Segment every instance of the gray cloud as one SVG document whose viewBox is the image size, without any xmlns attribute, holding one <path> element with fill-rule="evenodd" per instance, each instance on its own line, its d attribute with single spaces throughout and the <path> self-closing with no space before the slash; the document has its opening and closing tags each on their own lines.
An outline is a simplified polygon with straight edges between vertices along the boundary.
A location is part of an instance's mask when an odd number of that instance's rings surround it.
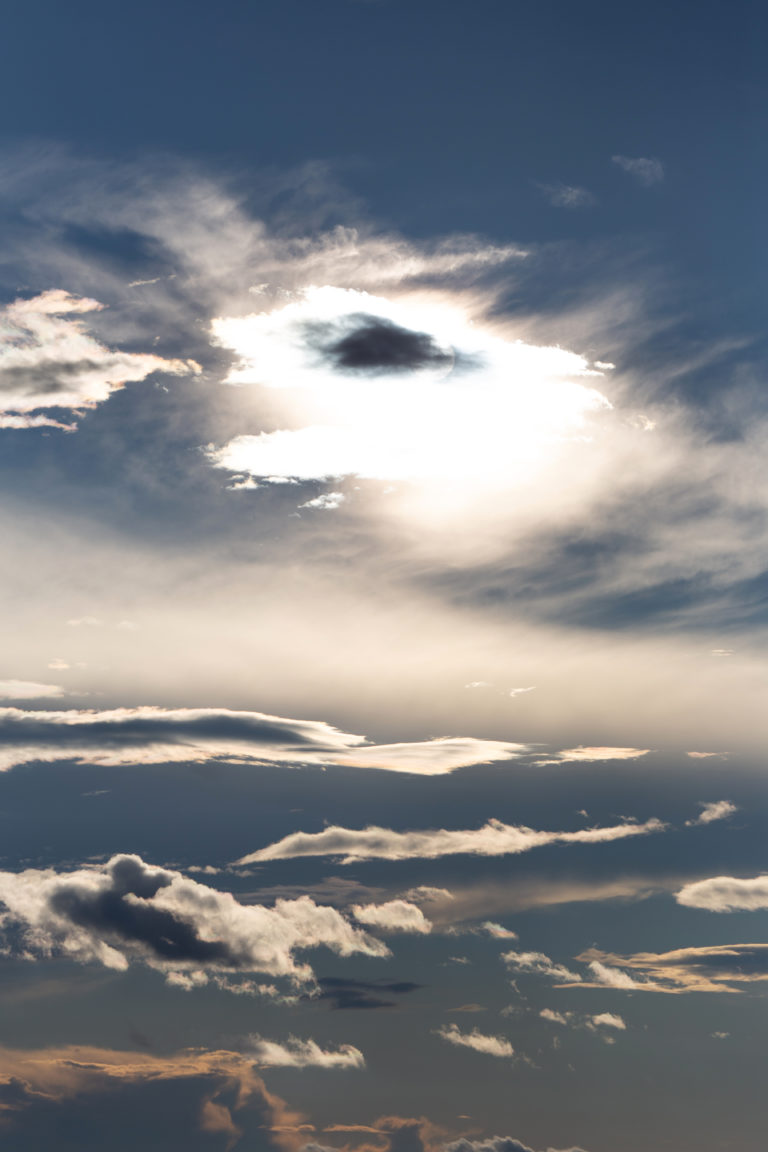
<svg viewBox="0 0 768 1152">
<path fill-rule="evenodd" d="M 273 907 L 239 904 L 230 893 L 217 891 L 169 869 L 151 867 L 138 856 L 114 856 L 107 864 L 59 874 L 50 869 L 0 873 L 1 926 L 7 951 L 26 959 L 60 956 L 83 963 L 97 963 L 119 971 L 140 962 L 163 973 L 170 982 L 187 988 L 203 985 L 218 974 L 256 974 L 287 978 L 300 984 L 313 981 L 312 968 L 295 960 L 295 951 L 323 946 L 341 955 L 387 956 L 384 944 L 351 925 L 337 910 L 315 904 L 309 897 L 277 901 Z"/>
<path fill-rule="evenodd" d="M 382 373 L 399 373 L 417 371 L 424 368 L 450 366 L 453 362 L 453 352 L 439 347 L 434 338 L 427 333 L 410 330 L 380 316 L 359 314 L 348 317 L 344 326 L 347 330 L 344 334 L 319 343 L 317 330 L 312 333 L 313 341 L 318 343 L 323 354 L 338 371 Z"/>
<path fill-rule="evenodd" d="M 665 177 L 664 165 L 659 159 L 650 157 L 629 157 L 617 154 L 611 157 L 611 161 L 646 187 L 662 182 Z"/>
</svg>

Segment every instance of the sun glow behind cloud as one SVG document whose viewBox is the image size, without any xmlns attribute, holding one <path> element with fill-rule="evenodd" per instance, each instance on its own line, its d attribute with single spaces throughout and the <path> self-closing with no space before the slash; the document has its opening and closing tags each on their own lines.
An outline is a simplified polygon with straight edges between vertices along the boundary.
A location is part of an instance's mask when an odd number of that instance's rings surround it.
<svg viewBox="0 0 768 1152">
<path fill-rule="evenodd" d="M 289 303 L 259 314 L 213 320 L 213 338 L 239 357 L 226 382 L 233 385 L 260 385 L 283 392 L 285 427 L 255 435 L 238 435 L 221 447 L 209 447 L 209 459 L 216 466 L 261 483 L 353 477 L 483 494 L 529 482 L 557 459 L 566 443 L 585 438 L 589 417 L 612 407 L 605 397 L 586 382 L 602 375 L 581 356 L 558 347 L 539 346 L 509 339 L 471 322 L 462 310 L 439 299 L 420 297 L 390 300 L 355 290 L 310 287 Z"/>
</svg>

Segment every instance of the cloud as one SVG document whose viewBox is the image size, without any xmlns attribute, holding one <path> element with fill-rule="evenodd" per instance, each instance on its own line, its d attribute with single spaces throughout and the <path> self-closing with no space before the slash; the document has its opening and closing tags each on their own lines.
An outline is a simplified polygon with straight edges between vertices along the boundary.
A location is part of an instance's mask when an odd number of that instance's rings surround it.
<svg viewBox="0 0 768 1152">
<path fill-rule="evenodd" d="M 620 1030 L 626 1030 L 626 1024 L 620 1015 L 607 1012 L 594 1015 L 590 1018 L 593 1025 L 597 1027 L 605 1027 Z"/>
<path fill-rule="evenodd" d="M 621 155 L 613 155 L 611 161 L 624 171 L 635 178 L 643 185 L 647 187 L 662 182 L 665 177 L 665 171 L 663 163 L 657 158 L 636 157 L 634 158 Z"/>
<path fill-rule="evenodd" d="M 19 700 L 52 697 L 60 697 L 64 695 L 64 690 L 61 686 L 35 682 L 16 680 L 0 680 L 0 699 L 7 699 Z M 55 662 L 48 667 L 62 668 L 61 663 Z"/>
<path fill-rule="evenodd" d="M 248 1044 L 248 1055 L 262 1067 L 283 1067 L 304 1068 L 308 1067 L 331 1068 L 361 1068 L 365 1066 L 365 1058 L 360 1050 L 349 1044 L 341 1045 L 337 1050 L 324 1050 L 312 1039 L 304 1040 L 291 1036 L 284 1042 L 271 1041 L 259 1036 L 250 1036 Z"/>
<path fill-rule="evenodd" d="M 596 202 L 594 195 L 587 188 L 557 182 L 553 183 L 538 183 L 537 186 L 551 205 L 555 207 L 576 209 L 593 206 Z"/>
<path fill-rule="evenodd" d="M 677 994 L 690 992 L 731 993 L 742 991 L 737 985 L 768 981 L 768 944 L 753 943 L 684 948 L 662 953 L 643 952 L 624 957 L 590 948 L 576 959 L 588 963 L 596 982 L 580 982 L 581 987 L 609 986 L 626 989 Z"/>
<path fill-rule="evenodd" d="M 329 1003 L 334 1010 L 365 1009 L 384 1009 L 396 1007 L 396 1001 L 390 998 L 394 995 L 404 995 L 419 989 L 422 985 L 409 981 L 364 981 L 340 977 L 321 977 L 316 981 L 320 992 L 312 997 Z"/>
<path fill-rule="evenodd" d="M 397 899 L 382 904 L 352 905 L 351 910 L 356 920 L 367 927 L 376 928 L 386 932 L 399 932 L 421 934 L 428 934 L 431 930 L 431 924 L 418 906 L 403 900 Z"/>
<path fill-rule="evenodd" d="M 617 1014 L 606 1012 L 594 1015 L 585 1016 L 569 1011 L 557 1011 L 550 1009 L 544 1009 L 539 1012 L 540 1017 L 550 1022 L 563 1026 L 568 1026 L 579 1029 L 587 1029 L 594 1032 L 601 1028 L 605 1028 L 622 1031 L 626 1030 L 626 1024 L 621 1016 Z"/>
<path fill-rule="evenodd" d="M 328 492 L 299 505 L 299 509 L 308 508 L 316 508 L 322 510 L 334 510 L 340 507 L 345 500 L 345 495 L 340 492 Z"/>
<path fill-rule="evenodd" d="M 686 884 L 675 896 L 679 905 L 716 912 L 752 911 L 768 909 L 768 874 L 758 877 L 742 879 L 728 876 L 720 876 Z"/>
<path fill-rule="evenodd" d="M 727 818 L 732 815 L 738 810 L 737 806 L 726 800 L 704 803 L 701 806 L 702 809 L 699 815 L 694 819 L 687 820 L 685 823 L 687 827 L 705 825 Z"/>
<path fill-rule="evenodd" d="M 507 940 L 508 939 L 517 939 L 517 933 L 497 923 L 490 921 L 486 921 L 481 924 L 481 929 L 488 933 L 488 935 L 495 939 Z"/>
<path fill-rule="evenodd" d="M 7 952 L 29 960 L 58 956 L 81 963 L 98 963 L 119 972 L 138 962 L 163 973 L 170 982 L 186 988 L 202 985 L 218 974 L 255 974 L 286 978 L 297 984 L 313 981 L 312 968 L 296 960 L 295 952 L 322 946 L 344 957 L 355 953 L 376 957 L 389 955 L 385 945 L 350 924 L 336 909 L 316 905 L 309 897 L 276 901 L 274 907 L 239 904 L 231 894 L 215 890 L 169 869 L 152 867 L 136 855 L 119 855 L 102 865 L 88 867 L 68 873 L 31 869 L 20 873 L 0 872 L 0 898 L 3 908 L 0 924 Z"/>
<path fill-rule="evenodd" d="M 492 818 L 482 828 L 467 830 L 435 830 L 399 832 L 373 825 L 359 831 L 332 825 L 319 833 L 296 832 L 269 846 L 249 854 L 236 862 L 240 865 L 279 859 L 336 855 L 344 857 L 343 863 L 372 858 L 395 860 L 420 858 L 429 859 L 458 854 L 489 856 L 515 855 L 549 844 L 601 843 L 663 831 L 666 826 L 655 818 L 642 824 L 630 823 L 570 832 L 537 831 L 528 827 L 507 825 Z"/>
<path fill-rule="evenodd" d="M 538 975 L 557 982 L 573 982 L 577 983 L 581 981 L 580 975 L 557 963 L 545 954 L 538 952 L 525 952 L 512 951 L 502 954 L 502 959 L 509 969 L 517 973 Z"/>
<path fill-rule="evenodd" d="M 5 307 L 0 314 L 4 338 L 0 346 L 0 409 L 7 415 L 5 427 L 63 426 L 48 418 L 28 415 L 42 409 L 59 408 L 78 410 L 93 408 L 127 383 L 139 381 L 156 372 L 175 375 L 200 373 L 200 366 L 190 360 L 167 359 L 153 354 L 113 351 L 87 333 L 81 320 L 71 318 L 102 310 L 103 306 L 96 300 L 76 296 L 60 289 L 52 289 L 30 299 L 18 299 Z"/>
<path fill-rule="evenodd" d="M 367 745 L 363 736 L 345 733 L 322 721 L 295 720 L 257 712 L 222 709 L 169 709 L 153 706 L 104 710 L 31 711 L 12 707 L 0 708 L 0 771 L 34 761 L 70 760 L 107 766 L 141 763 L 226 761 L 263 763 L 278 762 L 352 766 L 426 775 L 442 775 L 460 767 L 512 758 L 527 749 L 524 745 L 470 738 L 451 738 L 387 745 Z"/>
<path fill-rule="evenodd" d="M 580 746 L 556 752 L 552 758 L 537 762 L 542 766 L 556 763 L 560 761 L 582 763 L 601 762 L 611 760 L 633 760 L 648 754 L 650 750 L 625 747 L 601 747 Z"/>
<path fill-rule="evenodd" d="M 228 1138 L 227 1148 L 233 1147 L 244 1134 L 234 1115 L 245 1121 L 251 1111 L 260 1128 L 276 1133 L 287 1129 L 299 1130 L 305 1117 L 288 1109 L 282 1099 L 269 1091 L 255 1070 L 253 1057 L 235 1051 L 195 1049 L 160 1056 L 143 1051 L 126 1051 L 74 1045 L 64 1047 L 15 1049 L 0 1046 L 0 1115 L 12 1133 L 15 1120 L 23 1129 L 28 1111 L 44 1107 L 61 1109 L 66 1103 L 108 1094 L 110 1098 L 109 1122 L 114 1134 L 114 1124 L 124 1121 L 123 1108 L 127 1106 L 143 1127 L 136 1135 L 137 1141 L 157 1138 L 156 1098 L 148 1101 L 136 1092 L 155 1084 L 199 1083 L 196 1113 L 187 1132 L 180 1118 L 176 1123 L 176 1133 L 187 1147 L 198 1147 L 196 1132 L 218 1133 Z M 87 1101 L 87 1130 L 92 1133 L 99 1124 L 91 1100 Z M 76 1131 L 84 1121 L 80 1115 Z"/>
<path fill-rule="evenodd" d="M 546 454 L 583 432 L 592 416 L 610 409 L 609 401 L 592 385 L 601 374 L 582 357 L 561 348 L 505 339 L 474 324 L 462 308 L 436 300 L 386 298 L 327 284 L 306 288 L 289 302 L 246 316 L 219 316 L 212 323 L 212 338 L 238 358 L 226 381 L 233 386 L 260 386 L 276 390 L 282 426 L 273 431 L 237 435 L 222 445 L 208 445 L 207 456 L 213 466 L 264 484 L 355 476 L 370 479 L 491 490 L 530 480 Z"/>
<path fill-rule="evenodd" d="M 515 1051 L 511 1043 L 502 1036 L 484 1034 L 475 1029 L 468 1033 L 462 1033 L 455 1024 L 450 1024 L 435 1030 L 435 1034 L 455 1046 L 466 1047 L 481 1053 L 501 1058 L 511 1058 L 515 1056 Z"/>
<path fill-rule="evenodd" d="M 547 1020 L 564 1026 L 568 1024 L 574 1013 L 568 1012 L 565 1013 L 549 1009 L 544 1009 L 539 1012 L 540 1017 Z"/>
<path fill-rule="evenodd" d="M 511 1137 L 494 1136 L 486 1139 L 472 1140 L 464 1138 L 451 1142 L 443 1147 L 442 1152 L 534 1152 L 530 1147 Z M 550 1148 L 546 1152 L 586 1152 L 583 1149 L 573 1146 L 568 1149 L 559 1150 Z"/>
</svg>

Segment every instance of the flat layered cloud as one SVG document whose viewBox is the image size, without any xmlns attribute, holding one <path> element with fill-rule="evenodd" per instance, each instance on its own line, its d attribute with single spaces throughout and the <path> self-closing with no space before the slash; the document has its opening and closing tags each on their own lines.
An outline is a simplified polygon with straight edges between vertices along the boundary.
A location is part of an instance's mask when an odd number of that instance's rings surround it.
<svg viewBox="0 0 768 1152">
<path fill-rule="evenodd" d="M 367 927 L 376 928 L 385 932 L 398 932 L 420 934 L 428 934 L 431 930 L 432 925 L 417 905 L 398 899 L 381 904 L 352 905 L 351 911 L 357 921 Z"/>
<path fill-rule="evenodd" d="M 43 683 L 10 679 L 12 680 L 0 680 L 0 699 L 9 700 L 20 700 L 61 697 L 65 694 L 62 686 Z"/>
<path fill-rule="evenodd" d="M 729 876 L 718 876 L 685 885 L 675 896 L 677 902 L 683 906 L 717 912 L 757 911 L 768 909 L 768 874 L 756 877 L 743 879 Z"/>
<path fill-rule="evenodd" d="M 768 981 L 768 944 L 758 943 L 683 948 L 663 953 L 643 952 L 624 957 L 591 948 L 576 958 L 588 964 L 595 980 L 580 982 L 579 987 L 607 986 L 635 990 L 678 994 L 691 992 L 732 993 L 742 991 L 741 985 Z"/>
<path fill-rule="evenodd" d="M 93 299 L 76 296 L 59 289 L 52 289 L 30 299 L 19 299 L 5 307 L 0 315 L 3 337 L 0 343 L 0 409 L 5 427 L 67 427 L 48 417 L 31 415 L 44 409 L 65 409 L 76 411 L 95 407 L 127 383 L 144 380 L 154 372 L 175 375 L 187 375 L 200 372 L 200 366 L 191 360 L 166 359 L 155 354 L 122 352 L 109 349 L 86 331 L 81 316 L 102 310 L 103 305 Z"/>
<path fill-rule="evenodd" d="M 108 766 L 143 763 L 224 761 L 265 763 L 280 762 L 351 766 L 438 776 L 462 767 L 513 758 L 528 750 L 525 745 L 470 738 L 450 738 L 386 745 L 368 745 L 364 736 L 343 732 L 322 721 L 290 719 L 257 712 L 222 709 L 169 709 L 153 706 L 104 710 L 29 711 L 13 707 L 0 708 L 0 771 L 35 761 L 73 761 Z"/>
<path fill-rule="evenodd" d="M 459 854 L 487 856 L 515 855 L 543 846 L 554 844 L 596 844 L 660 832 L 667 826 L 654 818 L 641 824 L 628 822 L 612 826 L 568 832 L 539 831 L 523 826 L 514 826 L 492 819 L 480 828 L 468 830 L 436 830 L 400 832 L 375 826 L 357 830 L 332 825 L 319 833 L 294 833 L 271 845 L 247 855 L 235 862 L 240 865 L 271 860 L 318 856 L 343 856 L 343 863 L 372 858 L 395 860 L 422 858 L 430 859 Z"/>
<path fill-rule="evenodd" d="M 336 1050 L 324 1050 L 313 1039 L 303 1040 L 292 1036 L 283 1042 L 271 1041 L 259 1036 L 249 1037 L 248 1053 L 258 1065 L 263 1067 L 324 1068 L 361 1068 L 365 1066 L 365 1060 L 361 1051 L 352 1045 L 342 1045 Z"/>
<path fill-rule="evenodd" d="M 501 1036 L 484 1034 L 475 1029 L 463 1034 L 455 1024 L 450 1024 L 436 1030 L 435 1034 L 454 1046 L 465 1047 L 478 1052 L 500 1058 L 512 1058 L 515 1054 L 515 1049 L 507 1039 Z"/>
<path fill-rule="evenodd" d="M 239 904 L 231 894 L 215 890 L 168 869 L 152 867 L 135 855 L 114 856 L 108 863 L 61 874 L 50 869 L 0 873 L 0 924 L 6 953 L 30 960 L 57 957 L 122 971 L 138 962 L 164 974 L 168 982 L 190 989 L 216 978 L 231 976 L 261 975 L 284 978 L 298 984 L 313 982 L 312 968 L 296 959 L 296 952 L 323 946 L 338 955 L 387 956 L 387 947 L 351 924 L 335 909 L 315 904 L 309 897 L 276 901 L 274 907 Z"/>
<path fill-rule="evenodd" d="M 579 746 L 574 748 L 564 749 L 554 754 L 549 758 L 537 762 L 542 765 L 554 764 L 562 761 L 566 762 L 587 763 L 617 760 L 635 760 L 648 754 L 650 750 L 627 747 L 601 747 Z"/>
</svg>

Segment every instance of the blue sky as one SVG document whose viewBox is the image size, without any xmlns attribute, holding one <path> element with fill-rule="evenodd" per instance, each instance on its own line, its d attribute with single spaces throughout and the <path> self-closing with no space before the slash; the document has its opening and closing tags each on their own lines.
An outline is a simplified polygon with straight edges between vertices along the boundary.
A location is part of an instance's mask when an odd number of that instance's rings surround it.
<svg viewBox="0 0 768 1152">
<path fill-rule="evenodd" d="M 762 1152 L 761 1033 L 768 970 L 764 755 L 768 415 L 765 396 L 766 15 L 757 3 L 612 4 L 502 0 L 305 0 L 109 5 L 11 0 L 0 50 L 0 629 L 0 1000 L 0 1129 L 13 1150 L 181 1152 Z"/>
</svg>

